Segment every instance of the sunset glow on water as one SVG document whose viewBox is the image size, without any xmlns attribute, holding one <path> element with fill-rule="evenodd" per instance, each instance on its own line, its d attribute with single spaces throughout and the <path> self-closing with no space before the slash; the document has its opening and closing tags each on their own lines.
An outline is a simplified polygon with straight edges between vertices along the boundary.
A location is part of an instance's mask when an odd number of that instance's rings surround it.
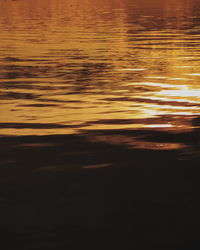
<svg viewBox="0 0 200 250">
<path fill-rule="evenodd" d="M 196 1 L 151 1 L 151 5 L 145 0 L 146 8 L 134 1 L 77 1 L 54 0 L 32 1 L 2 1 L 0 13 L 0 38 L 1 116 L 0 135 L 25 135 L 79 133 L 84 129 L 150 128 L 172 129 L 179 130 L 192 128 L 192 119 L 200 115 L 200 69 L 199 62 L 200 58 L 199 25 L 195 15 L 200 10 Z M 123 123 L 129 119 L 134 122 Z"/>
<path fill-rule="evenodd" d="M 199 199 L 200 181 L 200 0 L 0 0 L 0 240 L 3 250 L 78 250 L 82 249 L 105 250 L 123 249 L 146 250 L 183 250 L 200 249 L 199 231 L 200 225 L 200 203 Z"/>
</svg>

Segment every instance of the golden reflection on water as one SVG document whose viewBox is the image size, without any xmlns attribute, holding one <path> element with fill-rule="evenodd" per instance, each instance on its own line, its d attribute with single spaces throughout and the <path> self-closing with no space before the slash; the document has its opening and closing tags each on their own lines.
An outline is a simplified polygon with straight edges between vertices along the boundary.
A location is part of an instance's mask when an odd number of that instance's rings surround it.
<svg viewBox="0 0 200 250">
<path fill-rule="evenodd" d="M 82 130 L 105 129 L 159 129 L 180 131 L 193 128 L 192 119 L 200 115 L 200 68 L 199 64 L 200 56 L 200 23 L 198 17 L 200 11 L 198 0 L 157 0 L 151 1 L 127 0 L 119 1 L 109 0 L 105 1 L 87 0 L 82 1 L 48 0 L 38 1 L 28 0 L 10 1 L 2 0 L 0 11 L 0 59 L 1 121 L 0 134 L 22 135 L 35 134 L 76 133 Z"/>
</svg>

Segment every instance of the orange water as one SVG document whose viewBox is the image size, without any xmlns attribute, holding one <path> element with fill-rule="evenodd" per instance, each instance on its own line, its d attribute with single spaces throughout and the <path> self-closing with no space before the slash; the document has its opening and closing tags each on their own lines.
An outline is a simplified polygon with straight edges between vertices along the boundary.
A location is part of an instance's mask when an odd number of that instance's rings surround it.
<svg viewBox="0 0 200 250">
<path fill-rule="evenodd" d="M 194 129 L 199 124 L 192 122 L 200 116 L 200 22 L 198 18 L 200 14 L 199 0 L 105 0 L 101 1 L 93 0 L 26 0 L 10 1 L 2 0 L 0 12 L 0 135 L 31 135 L 80 133 L 93 130 L 126 129 L 149 129 L 181 132 Z"/>
</svg>

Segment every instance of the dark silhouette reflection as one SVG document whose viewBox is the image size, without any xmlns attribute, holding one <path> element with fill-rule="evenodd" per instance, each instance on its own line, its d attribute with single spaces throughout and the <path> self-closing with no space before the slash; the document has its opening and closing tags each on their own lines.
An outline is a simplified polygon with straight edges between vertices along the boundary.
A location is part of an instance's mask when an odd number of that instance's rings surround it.
<svg viewBox="0 0 200 250">
<path fill-rule="evenodd" d="M 182 150 L 157 150 L 135 149 L 122 143 L 114 144 L 102 140 L 101 136 L 105 136 L 104 130 L 90 136 L 72 135 L 32 136 L 0 138 L 1 168 L 0 172 L 1 215 L 1 240 L 5 245 L 5 249 L 49 249 L 49 243 L 54 249 L 64 248 L 77 249 L 83 244 L 88 247 L 92 247 L 98 243 L 97 249 L 124 246 L 139 249 L 145 249 L 149 247 L 168 249 L 172 247 L 176 249 L 193 248 L 197 250 L 200 246 L 198 228 L 200 222 L 198 194 L 199 186 L 199 167 L 197 159 L 181 160 Z M 151 133 L 151 137 L 158 137 L 157 133 L 140 131 L 127 132 L 123 131 L 119 133 L 131 137 L 137 136 L 144 139 Z M 115 131 L 106 133 L 114 136 Z"/>
<path fill-rule="evenodd" d="M 26 128 L 31 129 L 29 128 L 34 129 L 47 129 L 58 128 L 62 128 L 77 127 L 78 126 L 80 129 L 81 125 L 64 125 L 51 123 L 46 123 L 48 124 L 42 123 L 32 123 L 28 122 L 30 123 L 0 123 L 0 128 L 11 128 L 24 129 Z"/>
<path fill-rule="evenodd" d="M 199 129 L 200 127 L 200 117 L 199 116 L 195 117 L 192 121 L 192 125 L 196 127 L 196 129 Z"/>
</svg>

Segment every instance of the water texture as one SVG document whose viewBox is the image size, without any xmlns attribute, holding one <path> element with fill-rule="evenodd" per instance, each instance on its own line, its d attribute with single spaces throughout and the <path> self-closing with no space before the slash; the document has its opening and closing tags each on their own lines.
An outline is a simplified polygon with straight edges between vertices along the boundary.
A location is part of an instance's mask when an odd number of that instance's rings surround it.
<svg viewBox="0 0 200 250">
<path fill-rule="evenodd" d="M 1 114 L 0 135 L 34 135 L 57 134 L 74 134 L 89 130 L 118 129 L 157 129 L 180 132 L 194 128 L 194 120 L 198 119 L 200 111 L 200 68 L 199 64 L 200 54 L 200 24 L 199 20 L 200 8 L 198 2 L 194 0 L 172 1 L 127 1 L 69 1 L 61 0 L 21 1 L 1 1 L 0 16 L 0 76 Z"/>
<path fill-rule="evenodd" d="M 25 0 L 0 0 L 0 192 L 0 242 L 4 245 L 3 250 L 37 250 L 92 249 L 141 249 L 163 249 L 167 250 L 200 249 L 199 231 L 200 219 L 199 185 L 200 127 L 200 0 Z"/>
</svg>

